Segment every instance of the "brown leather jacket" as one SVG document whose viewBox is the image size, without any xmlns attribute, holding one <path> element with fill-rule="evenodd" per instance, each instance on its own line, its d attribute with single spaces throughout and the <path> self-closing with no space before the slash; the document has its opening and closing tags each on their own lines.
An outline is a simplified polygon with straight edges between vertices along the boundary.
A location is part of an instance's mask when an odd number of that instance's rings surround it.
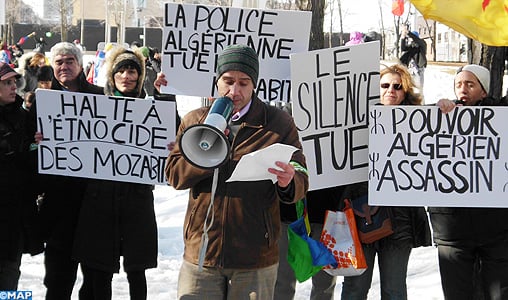
<svg viewBox="0 0 508 300">
<path fill-rule="evenodd" d="M 305 160 L 296 127 L 291 116 L 282 110 L 270 106 L 254 98 L 249 111 L 244 117 L 236 136 L 232 139 L 230 156 L 227 162 L 220 167 L 217 189 L 214 200 L 213 221 L 208 233 L 209 241 L 203 266 L 223 268 L 254 269 L 267 267 L 279 262 L 278 241 L 280 233 L 279 201 L 291 203 L 303 198 L 308 188 L 308 176 L 302 172 L 296 171 L 293 179 L 291 197 L 283 194 L 271 180 L 235 182 L 225 182 L 231 175 L 240 158 L 244 155 L 276 143 L 292 145 L 300 149 L 293 154 L 292 160 L 306 168 Z M 184 240 L 185 246 L 184 259 L 197 265 L 204 223 L 211 196 L 213 171 L 194 167 L 184 157 L 178 144 L 171 152 L 166 165 L 166 175 L 170 185 L 177 189 L 190 189 L 188 206 L 184 224 Z M 207 115 L 209 108 L 201 108 L 190 112 L 185 116 L 179 129 L 177 141 L 187 126 L 203 122 Z"/>
</svg>

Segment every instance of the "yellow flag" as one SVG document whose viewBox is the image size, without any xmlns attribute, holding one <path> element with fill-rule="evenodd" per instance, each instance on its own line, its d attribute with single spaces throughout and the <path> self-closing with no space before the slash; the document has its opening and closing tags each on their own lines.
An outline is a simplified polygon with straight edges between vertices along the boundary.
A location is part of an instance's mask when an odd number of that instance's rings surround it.
<svg viewBox="0 0 508 300">
<path fill-rule="evenodd" d="M 420 12 L 425 18 L 435 20 L 467 36 L 484 44 L 492 46 L 508 46 L 508 0 L 409 0 Z"/>
</svg>

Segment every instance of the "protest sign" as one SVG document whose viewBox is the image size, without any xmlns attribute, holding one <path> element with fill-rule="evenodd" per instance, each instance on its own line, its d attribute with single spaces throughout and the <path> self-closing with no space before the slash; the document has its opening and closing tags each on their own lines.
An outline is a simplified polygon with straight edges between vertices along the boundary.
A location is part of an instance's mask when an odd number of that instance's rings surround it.
<svg viewBox="0 0 508 300">
<path fill-rule="evenodd" d="M 369 145 L 369 203 L 378 205 L 407 206 L 476 207 L 508 207 L 506 193 L 508 189 L 508 156 L 506 122 L 508 115 L 508 107 L 497 107 L 465 106 L 457 108 L 444 115 L 437 106 L 373 106 L 371 110 L 369 127 L 370 132 Z"/>
<path fill-rule="evenodd" d="M 379 85 L 379 42 L 373 42 L 353 46 L 325 49 L 291 55 L 291 70 L 293 114 L 300 136 L 306 158 L 311 190 L 363 181 L 367 181 L 368 161 L 368 134 L 367 121 L 368 105 L 379 101 L 380 90 Z"/>
<path fill-rule="evenodd" d="M 162 48 L 162 71 L 167 77 L 169 83 L 168 87 L 162 87 L 162 92 L 180 95 L 195 96 L 217 96 L 215 82 L 215 71 L 217 55 L 227 46 L 231 44 L 243 44 L 251 47 L 257 51 L 260 62 L 259 75 L 256 90 L 259 97 L 267 101 L 277 100 L 287 102 L 290 96 L 290 67 L 289 56 L 293 53 L 307 51 L 310 31 L 311 13 L 302 11 L 252 9 L 216 6 L 212 6 L 170 3 L 164 3 L 164 22 Z"/>
<path fill-rule="evenodd" d="M 175 130 L 176 103 L 172 102 L 109 96 L 38 89 L 36 93 L 37 116 L 38 130 L 44 137 L 38 148 L 40 173 L 150 184 L 166 184 L 164 172 L 165 162 L 169 152 L 166 145 L 175 140 Z"/>
</svg>

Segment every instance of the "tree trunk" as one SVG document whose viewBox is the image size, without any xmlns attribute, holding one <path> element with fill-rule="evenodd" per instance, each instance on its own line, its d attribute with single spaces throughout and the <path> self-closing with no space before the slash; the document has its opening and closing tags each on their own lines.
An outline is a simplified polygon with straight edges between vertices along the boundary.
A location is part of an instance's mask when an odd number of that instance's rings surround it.
<svg viewBox="0 0 508 300">
<path fill-rule="evenodd" d="M 324 20 L 325 4 L 326 4 L 325 0 L 310 0 L 309 5 L 311 6 L 309 10 L 312 12 L 311 27 L 309 46 L 309 50 L 322 49 L 324 48 L 324 37 L 323 26 Z"/>
<path fill-rule="evenodd" d="M 502 98 L 503 78 L 505 69 L 506 47 L 502 47 L 486 46 L 487 48 L 485 52 L 485 60 L 483 64 L 486 67 L 490 70 L 491 79 L 490 82 L 490 90 L 489 95 L 495 98 Z"/>
<path fill-rule="evenodd" d="M 67 41 L 67 16 L 66 3 L 64 0 L 60 0 L 59 4 L 60 6 L 60 18 L 61 23 L 60 27 L 61 35 L 61 42 Z"/>
<path fill-rule="evenodd" d="M 488 46 L 480 43 L 480 42 L 468 39 L 469 50 L 468 57 L 468 62 L 474 64 L 482 65 L 489 69 L 491 78 L 489 95 L 495 98 L 499 98 L 503 96 L 503 78 L 505 70 L 505 61 L 507 58 L 507 47 L 500 47 Z"/>
</svg>

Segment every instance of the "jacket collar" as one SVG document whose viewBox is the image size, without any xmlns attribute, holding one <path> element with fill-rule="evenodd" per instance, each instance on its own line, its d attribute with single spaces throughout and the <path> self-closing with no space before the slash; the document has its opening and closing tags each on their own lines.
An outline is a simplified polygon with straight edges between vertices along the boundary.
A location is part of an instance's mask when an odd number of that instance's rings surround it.
<svg viewBox="0 0 508 300">
<path fill-rule="evenodd" d="M 77 79 L 76 79 L 78 82 L 78 91 L 83 91 L 84 87 L 88 82 L 83 72 L 80 72 Z M 51 89 L 54 90 L 63 90 L 65 89 L 56 78 L 53 78 L 52 81 Z"/>
<path fill-rule="evenodd" d="M 243 121 L 247 126 L 258 127 L 264 127 L 267 123 L 268 109 L 268 105 L 256 96 L 254 96 L 249 110 L 245 116 L 244 115 Z"/>
</svg>

